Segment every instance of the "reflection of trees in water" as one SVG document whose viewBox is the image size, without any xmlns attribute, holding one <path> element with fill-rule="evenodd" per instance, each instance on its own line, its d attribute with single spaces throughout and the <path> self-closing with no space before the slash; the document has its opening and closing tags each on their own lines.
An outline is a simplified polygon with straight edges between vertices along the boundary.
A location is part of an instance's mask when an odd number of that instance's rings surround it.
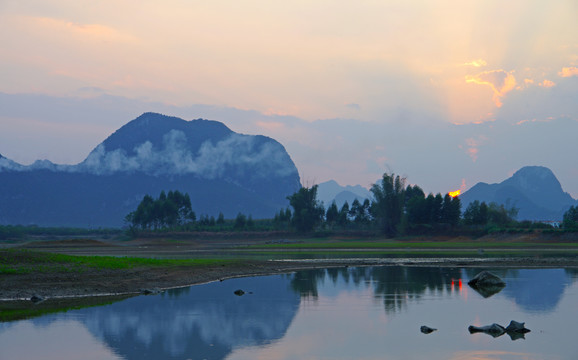
<svg viewBox="0 0 578 360">
<path fill-rule="evenodd" d="M 386 312 L 395 312 L 400 310 L 409 300 L 421 297 L 427 291 L 437 291 L 450 290 L 453 279 L 457 281 L 461 275 L 460 269 L 456 268 L 420 267 L 378 267 L 372 268 L 371 277 L 374 287 L 374 293 L 377 298 L 382 298 L 384 302 Z"/>
<path fill-rule="evenodd" d="M 304 298 L 318 298 L 319 294 L 318 288 L 327 281 L 336 284 L 341 280 L 345 285 L 352 284 L 357 288 L 371 283 L 375 298 L 383 301 L 386 312 L 396 312 L 403 308 L 410 300 L 419 298 L 428 291 L 433 292 L 451 291 L 452 279 L 456 282 L 463 277 L 461 286 L 468 286 L 466 282 L 484 269 L 482 268 L 467 268 L 423 267 L 383 266 L 381 267 L 345 267 L 300 271 L 290 276 L 290 288 Z M 500 292 L 505 296 L 513 299 L 516 303 L 524 308 L 543 311 L 554 309 L 563 294 L 565 286 L 565 279 L 569 279 L 573 282 L 578 280 L 578 269 L 552 270 L 533 271 L 526 269 L 518 269 L 499 268 L 489 270 L 500 278 L 514 280 Z"/>
<path fill-rule="evenodd" d="M 323 283 L 326 277 L 326 269 L 314 269 L 308 270 L 299 271 L 291 275 L 290 287 L 296 292 L 303 298 L 318 298 L 318 285 Z"/>
<path fill-rule="evenodd" d="M 578 280 L 578 269 L 574 268 L 568 268 L 564 270 L 566 271 L 566 272 L 572 280 L 572 282 L 574 282 Z"/>
<path fill-rule="evenodd" d="M 397 311 L 405 305 L 408 300 L 420 297 L 426 290 L 435 291 L 449 290 L 453 280 L 458 280 L 461 275 L 460 268 L 418 267 L 386 266 L 388 267 L 345 267 L 299 271 L 291 275 L 290 280 L 291 288 L 303 298 L 317 298 L 319 294 L 318 287 L 323 285 L 325 281 L 330 281 L 335 284 L 340 280 L 347 284 L 353 283 L 356 288 L 372 283 L 375 297 L 383 299 L 386 311 Z"/>
<path fill-rule="evenodd" d="M 334 268 L 305 270 L 299 271 L 290 275 L 290 287 L 303 298 L 312 298 L 314 299 L 318 297 L 318 286 L 322 285 L 326 281 L 330 281 L 335 285 L 340 279 L 346 284 L 353 283 L 356 288 L 365 283 L 370 281 L 370 267 L 336 267 Z"/>
</svg>

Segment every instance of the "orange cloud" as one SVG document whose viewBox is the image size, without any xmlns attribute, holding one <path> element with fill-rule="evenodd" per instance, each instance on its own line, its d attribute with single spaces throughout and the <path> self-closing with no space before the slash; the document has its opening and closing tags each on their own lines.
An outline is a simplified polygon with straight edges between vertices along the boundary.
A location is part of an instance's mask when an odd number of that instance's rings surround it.
<svg viewBox="0 0 578 360">
<path fill-rule="evenodd" d="M 482 67 L 487 65 L 487 62 L 482 59 L 477 59 L 479 60 L 476 60 L 462 64 L 464 66 Z"/>
<path fill-rule="evenodd" d="M 483 72 L 476 75 L 470 75 L 466 76 L 466 83 L 471 83 L 488 86 L 494 91 L 493 100 L 497 108 L 502 106 L 501 98 L 510 91 L 516 87 L 516 80 L 512 73 L 504 70 L 493 70 Z"/>
<path fill-rule="evenodd" d="M 465 139 L 466 146 L 468 147 L 466 151 L 473 161 L 474 162 L 476 162 L 478 158 L 479 148 L 479 146 L 483 144 L 487 139 L 483 136 L 479 136 L 476 140 L 476 138 L 469 138 Z M 462 147 L 460 144 L 460 148 Z"/>
<path fill-rule="evenodd" d="M 37 24 L 44 28 L 51 30 L 65 31 L 86 38 L 91 38 L 103 41 L 132 42 L 138 39 L 131 35 L 119 31 L 111 27 L 99 24 L 81 24 L 48 17 L 31 17 L 27 19 L 35 24 Z"/>
<path fill-rule="evenodd" d="M 578 67 L 565 67 L 557 74 L 562 77 L 567 77 L 578 76 Z"/>
<path fill-rule="evenodd" d="M 552 81 L 546 79 L 541 83 L 538 85 L 544 87 L 549 88 L 554 87 L 556 84 Z"/>
</svg>

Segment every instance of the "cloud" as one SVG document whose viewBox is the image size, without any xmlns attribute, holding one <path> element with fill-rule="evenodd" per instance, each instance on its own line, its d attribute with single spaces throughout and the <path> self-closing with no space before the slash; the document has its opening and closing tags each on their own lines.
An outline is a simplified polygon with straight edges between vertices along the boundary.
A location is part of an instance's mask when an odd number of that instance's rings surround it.
<svg viewBox="0 0 578 360">
<path fill-rule="evenodd" d="M 361 110 L 361 106 L 359 104 L 355 103 L 351 103 L 344 105 L 348 108 L 356 110 Z"/>
<path fill-rule="evenodd" d="M 467 138 L 465 141 L 467 147 L 466 151 L 468 155 L 469 155 L 473 162 L 475 162 L 478 160 L 479 148 L 487 139 L 486 138 L 482 136 L 478 136 L 478 138 L 470 137 L 472 138 Z M 463 148 L 463 145 L 459 147 Z"/>
<path fill-rule="evenodd" d="M 172 130 L 163 136 L 163 148 L 157 149 L 149 140 L 134 148 L 134 155 L 128 155 L 126 151 L 122 149 L 107 151 L 102 143 L 79 166 L 79 170 L 97 174 L 109 174 L 119 172 L 133 172 L 138 171 L 153 175 L 172 175 L 193 174 L 208 179 L 214 179 L 229 176 L 249 175 L 255 178 L 271 176 L 277 176 L 281 177 L 289 175 L 295 171 L 289 157 L 280 144 L 272 141 L 262 142 L 257 142 L 255 137 L 235 134 L 214 144 L 210 141 L 205 141 L 196 154 L 191 151 L 186 136 L 182 131 Z"/>
<path fill-rule="evenodd" d="M 476 59 L 478 60 L 473 60 L 473 61 L 462 64 L 462 66 L 469 66 L 478 67 L 482 67 L 487 65 L 487 62 L 482 59 Z"/>
<path fill-rule="evenodd" d="M 567 77 L 578 76 L 578 67 L 564 67 L 559 73 L 558 71 L 558 75 L 562 77 Z"/>
<path fill-rule="evenodd" d="M 466 76 L 466 83 L 471 83 L 488 86 L 494 91 L 493 100 L 497 107 L 501 107 L 502 103 L 501 99 L 504 95 L 516 87 L 516 80 L 512 73 L 504 70 L 493 70 L 483 72 L 476 75 L 470 75 Z"/>
<path fill-rule="evenodd" d="M 66 32 L 83 38 L 84 39 L 92 39 L 102 41 L 127 42 L 133 42 L 138 40 L 135 36 L 118 30 L 110 26 L 99 24 L 85 24 L 67 21 L 60 19 L 45 17 L 27 17 L 27 20 L 31 23 L 37 25 L 50 31 L 57 31 Z"/>
<path fill-rule="evenodd" d="M 544 81 L 539 84 L 539 86 L 543 87 L 548 88 L 554 87 L 556 84 L 552 81 L 545 79 Z"/>
</svg>

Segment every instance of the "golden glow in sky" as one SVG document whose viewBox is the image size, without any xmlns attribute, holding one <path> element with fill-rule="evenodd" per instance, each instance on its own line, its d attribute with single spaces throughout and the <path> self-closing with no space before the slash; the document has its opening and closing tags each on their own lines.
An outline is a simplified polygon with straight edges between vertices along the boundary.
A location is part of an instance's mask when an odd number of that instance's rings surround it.
<svg viewBox="0 0 578 360">
<path fill-rule="evenodd" d="M 421 171 L 431 173 L 434 160 L 422 160 L 442 151 L 462 162 L 455 171 L 470 166 L 482 175 L 485 162 L 501 157 L 488 154 L 507 142 L 504 135 L 520 137 L 509 145 L 519 160 L 503 161 L 501 172 L 513 171 L 524 165 L 548 165 L 561 156 L 545 156 L 565 143 L 553 138 L 568 133 L 557 128 L 548 139 L 555 145 L 536 152 L 526 144 L 547 144 L 533 134 L 547 134 L 561 120 L 568 127 L 578 120 L 578 2 L 574 0 L 451 1 L 301 0 L 289 1 L 251 0 L 192 1 L 188 0 L 143 1 L 4 0 L 0 2 L 0 94 L 29 94 L 80 99 L 100 99 L 108 107 L 120 98 L 160 105 L 141 109 L 152 112 L 163 106 L 181 109 L 200 104 L 237 131 L 263 134 L 276 138 L 288 147 L 300 170 L 318 182 L 333 178 L 345 183 L 367 185 L 387 169 L 413 176 Z M 41 143 L 29 132 L 44 119 L 22 112 L 8 113 L 0 109 L 0 144 L 12 141 L 26 151 Z M 123 123 L 105 124 L 108 120 L 100 118 L 85 125 L 73 120 L 42 126 L 56 133 L 64 128 L 88 135 L 100 131 L 89 143 L 94 146 Z M 441 126 L 461 125 L 460 133 L 432 140 L 432 134 L 442 133 Z M 247 111 L 245 120 L 226 117 L 227 109 Z M 207 115 L 183 110 L 189 119 Z M 573 169 L 566 178 L 578 180 L 578 169 Z M 81 161 L 89 150 L 81 150 L 77 158 L 68 162 Z M 451 184 L 441 179 L 435 193 Z M 467 175 L 455 173 L 447 175 L 456 180 Z M 10 155 L 11 148 L 0 148 L 0 153 Z M 125 122 L 139 115 L 136 111 L 126 118 Z M 533 130 L 543 124 L 551 124 L 549 128 Z M 358 123 L 347 128 L 346 119 Z M 45 129 L 37 138 L 51 133 Z"/>
<path fill-rule="evenodd" d="M 256 110 L 266 113 L 295 115 L 310 120 L 339 117 L 358 117 L 371 121 L 383 121 L 385 112 L 403 104 L 438 103 L 436 111 L 450 122 L 461 123 L 484 121 L 493 108 L 500 107 L 520 82 L 520 73 L 533 72 L 536 77 L 530 80 L 545 87 L 556 86 L 556 78 L 576 75 L 575 35 L 578 31 L 575 2 L 563 1 L 546 5 L 540 1 L 479 2 L 427 1 L 308 1 L 274 2 L 261 0 L 204 2 L 177 0 L 154 2 L 130 0 L 121 2 L 105 0 L 84 5 L 68 0 L 52 1 L 49 6 L 43 1 L 8 1 L 0 5 L 0 41 L 5 49 L 12 49 L 0 62 L 5 71 L 1 92 L 37 92 L 70 96 L 83 87 L 97 88 L 109 94 L 131 97 L 144 97 L 173 104 L 204 103 Z"/>
</svg>

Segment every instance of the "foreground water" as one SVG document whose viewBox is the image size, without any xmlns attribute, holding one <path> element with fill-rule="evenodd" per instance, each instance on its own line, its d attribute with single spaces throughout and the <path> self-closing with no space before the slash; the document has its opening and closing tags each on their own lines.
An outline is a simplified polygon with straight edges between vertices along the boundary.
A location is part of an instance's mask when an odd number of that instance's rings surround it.
<svg viewBox="0 0 578 360">
<path fill-rule="evenodd" d="M 168 291 L 160 295 L 135 297 L 109 305 L 47 315 L 29 320 L 0 323 L 0 359 L 425 359 L 576 359 L 578 352 L 576 329 L 578 322 L 578 276 L 577 270 L 555 269 L 488 269 L 504 279 L 508 285 L 500 292 L 485 298 L 465 283 L 482 269 L 411 267 L 361 267 L 303 271 L 291 274 L 236 279 Z M 482 333 L 470 334 L 467 329 L 469 325 L 509 324 L 510 320 L 525 322 L 531 332 L 520 338 L 505 335 L 495 338 Z M 439 329 L 429 335 L 419 332 L 421 324 Z M 245 296 L 234 295 L 236 289 L 244 289 Z"/>
</svg>

